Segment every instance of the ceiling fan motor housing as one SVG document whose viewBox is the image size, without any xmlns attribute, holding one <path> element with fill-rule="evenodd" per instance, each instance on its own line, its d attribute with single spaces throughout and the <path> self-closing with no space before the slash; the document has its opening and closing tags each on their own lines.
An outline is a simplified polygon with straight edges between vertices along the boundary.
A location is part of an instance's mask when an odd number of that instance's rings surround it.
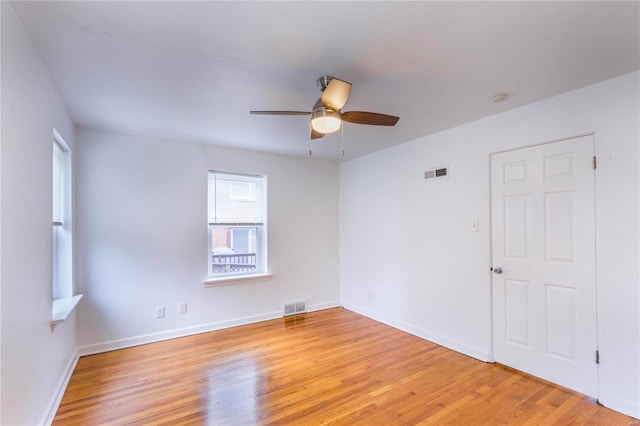
<svg viewBox="0 0 640 426">
<path fill-rule="evenodd" d="M 321 91 L 324 92 L 324 91 L 331 81 L 332 80 L 336 78 L 332 76 L 322 76 L 317 79 L 317 84 Z"/>
</svg>

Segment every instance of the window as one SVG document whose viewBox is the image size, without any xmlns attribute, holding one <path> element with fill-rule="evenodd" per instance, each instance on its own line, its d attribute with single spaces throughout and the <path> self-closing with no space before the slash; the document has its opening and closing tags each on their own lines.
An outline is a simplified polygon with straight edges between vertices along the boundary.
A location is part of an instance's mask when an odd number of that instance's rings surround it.
<svg viewBox="0 0 640 426">
<path fill-rule="evenodd" d="M 72 248 L 71 221 L 71 152 L 60 136 L 54 133 L 53 146 L 52 183 L 52 218 L 53 232 L 52 261 L 53 266 L 52 277 L 52 291 L 53 299 L 72 298 L 72 265 L 71 252 Z"/>
<path fill-rule="evenodd" d="M 267 245 L 266 240 L 266 177 L 218 172 L 209 172 L 208 183 L 209 261 L 209 277 L 216 278 L 262 274 L 266 272 Z"/>
<path fill-rule="evenodd" d="M 73 286 L 72 231 L 72 167 L 71 150 L 54 128 L 53 134 L 52 193 L 52 223 L 53 227 L 52 252 L 52 296 L 51 327 L 52 331 L 59 324 L 66 320 L 82 298 L 82 295 L 73 295 Z"/>
</svg>

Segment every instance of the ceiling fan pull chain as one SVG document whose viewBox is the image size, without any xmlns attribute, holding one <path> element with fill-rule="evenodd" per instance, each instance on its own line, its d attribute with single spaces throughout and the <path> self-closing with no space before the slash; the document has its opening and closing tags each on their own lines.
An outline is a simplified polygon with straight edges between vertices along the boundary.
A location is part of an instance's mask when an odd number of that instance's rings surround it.
<svg viewBox="0 0 640 426">
<path fill-rule="evenodd" d="M 311 158 L 312 154 L 312 139 L 310 139 L 309 142 L 309 155 Z"/>
<path fill-rule="evenodd" d="M 341 154 L 343 158 L 344 156 L 344 124 L 342 121 L 341 126 Z"/>
</svg>

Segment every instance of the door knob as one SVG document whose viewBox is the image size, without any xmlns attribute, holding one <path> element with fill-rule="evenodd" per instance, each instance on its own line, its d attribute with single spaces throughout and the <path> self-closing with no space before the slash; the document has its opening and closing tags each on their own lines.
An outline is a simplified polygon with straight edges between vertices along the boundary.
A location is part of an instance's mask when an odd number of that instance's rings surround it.
<svg viewBox="0 0 640 426">
<path fill-rule="evenodd" d="M 498 274 L 502 274 L 503 270 L 501 267 L 494 267 L 493 270 L 494 273 Z"/>
</svg>

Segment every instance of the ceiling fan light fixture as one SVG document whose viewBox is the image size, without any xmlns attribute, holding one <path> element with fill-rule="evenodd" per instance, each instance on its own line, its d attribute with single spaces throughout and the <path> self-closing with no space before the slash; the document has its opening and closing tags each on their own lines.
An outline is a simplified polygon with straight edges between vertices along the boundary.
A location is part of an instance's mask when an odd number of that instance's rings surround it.
<svg viewBox="0 0 640 426">
<path fill-rule="evenodd" d="M 342 121 L 341 116 L 339 112 L 323 107 L 314 109 L 312 114 L 311 123 L 313 130 L 326 134 L 328 133 L 332 133 L 340 129 Z"/>
</svg>

